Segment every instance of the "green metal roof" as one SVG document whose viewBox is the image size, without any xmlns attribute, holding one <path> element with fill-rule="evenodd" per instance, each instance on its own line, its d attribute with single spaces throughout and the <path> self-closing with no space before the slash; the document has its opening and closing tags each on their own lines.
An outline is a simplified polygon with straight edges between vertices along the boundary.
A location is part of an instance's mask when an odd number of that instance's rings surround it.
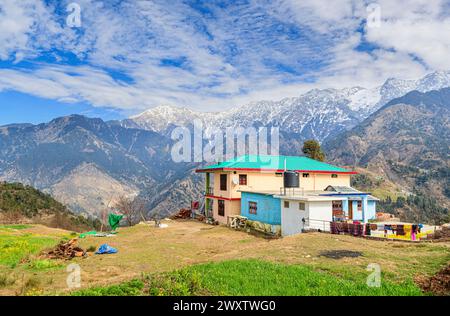
<svg viewBox="0 0 450 316">
<path fill-rule="evenodd" d="M 259 155 L 245 155 L 199 169 L 197 169 L 197 172 L 203 172 L 219 170 L 260 170 L 283 171 L 285 167 L 284 166 L 286 160 L 286 169 L 294 171 L 311 172 L 336 173 L 343 173 L 350 174 L 357 173 L 342 168 L 301 156 L 281 156 Z"/>
</svg>

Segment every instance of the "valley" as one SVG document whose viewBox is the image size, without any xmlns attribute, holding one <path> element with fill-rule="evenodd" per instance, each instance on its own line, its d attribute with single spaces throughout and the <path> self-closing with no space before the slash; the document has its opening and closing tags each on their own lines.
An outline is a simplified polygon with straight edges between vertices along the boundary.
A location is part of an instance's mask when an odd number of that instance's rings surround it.
<svg viewBox="0 0 450 316">
<path fill-rule="evenodd" d="M 433 215 L 423 217 L 445 223 L 449 207 L 448 184 L 449 153 L 448 90 L 450 76 L 449 72 L 436 72 L 415 80 L 388 79 L 382 86 L 371 89 L 357 87 L 338 90 L 334 89 L 312 90 L 296 98 L 287 98 L 277 102 L 267 101 L 255 102 L 220 113 L 197 112 L 184 108 L 160 106 L 122 121 L 108 121 L 76 115 L 58 118 L 46 124 L 14 124 L 0 127 L 0 181 L 19 182 L 31 185 L 52 195 L 76 213 L 96 217 L 122 196 L 138 196 L 147 202 L 147 214 L 159 214 L 163 217 L 183 207 L 188 207 L 193 200 L 200 200 L 204 189 L 203 178 L 193 172 L 199 163 L 175 163 L 171 157 L 171 148 L 175 141 L 171 139 L 171 132 L 177 125 L 192 130 L 193 120 L 199 120 L 203 125 L 206 144 L 211 132 L 231 127 L 278 127 L 280 131 L 280 154 L 299 155 L 305 139 L 315 139 L 322 142 L 328 162 L 353 168 L 364 174 L 376 174 L 374 181 L 385 183 L 363 189 L 381 193 L 380 198 L 396 201 L 397 196 L 423 195 L 436 205 Z M 388 204 L 387 211 L 400 212 L 404 220 L 418 219 L 419 206 L 401 210 Z"/>
</svg>

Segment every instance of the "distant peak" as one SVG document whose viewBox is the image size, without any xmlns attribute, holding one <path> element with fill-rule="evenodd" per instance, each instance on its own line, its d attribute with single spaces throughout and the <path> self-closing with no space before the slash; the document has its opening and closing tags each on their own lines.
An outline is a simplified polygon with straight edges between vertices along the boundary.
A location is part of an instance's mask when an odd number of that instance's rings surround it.
<svg viewBox="0 0 450 316">
<path fill-rule="evenodd" d="M 192 113 L 194 112 L 190 109 L 186 107 L 182 107 L 171 105 L 160 105 L 153 108 L 148 109 L 138 114 L 131 116 L 130 117 L 131 120 L 151 115 L 164 114 L 170 114 L 179 112 L 183 112 L 185 113 L 187 112 Z"/>
</svg>

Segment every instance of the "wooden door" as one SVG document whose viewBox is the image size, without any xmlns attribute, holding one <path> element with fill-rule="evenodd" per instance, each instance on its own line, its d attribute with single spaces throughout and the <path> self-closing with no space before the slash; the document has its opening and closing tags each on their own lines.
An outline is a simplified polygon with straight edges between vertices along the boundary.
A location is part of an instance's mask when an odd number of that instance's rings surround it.
<svg viewBox="0 0 450 316">
<path fill-rule="evenodd" d="M 353 219 L 353 201 L 349 200 L 348 203 L 348 217 L 349 219 Z"/>
</svg>

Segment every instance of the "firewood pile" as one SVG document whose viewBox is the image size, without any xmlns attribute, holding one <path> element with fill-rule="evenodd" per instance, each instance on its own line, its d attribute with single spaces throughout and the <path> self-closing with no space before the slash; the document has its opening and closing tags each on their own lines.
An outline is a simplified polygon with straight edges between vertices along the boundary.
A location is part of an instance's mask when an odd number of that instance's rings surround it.
<svg viewBox="0 0 450 316">
<path fill-rule="evenodd" d="M 76 245 L 77 241 L 76 237 L 75 239 L 72 239 L 67 242 L 62 241 L 53 249 L 45 253 L 44 254 L 45 257 L 51 259 L 64 259 L 69 260 L 75 257 L 83 257 L 87 255 L 86 251 Z"/>
<path fill-rule="evenodd" d="M 186 219 L 191 217 L 192 210 L 183 208 L 169 218 L 174 219 Z"/>
<path fill-rule="evenodd" d="M 427 239 L 431 239 L 437 241 L 449 241 L 450 239 L 450 227 L 443 226 L 442 229 L 438 230 L 436 230 L 434 234 L 430 235 Z"/>
</svg>

